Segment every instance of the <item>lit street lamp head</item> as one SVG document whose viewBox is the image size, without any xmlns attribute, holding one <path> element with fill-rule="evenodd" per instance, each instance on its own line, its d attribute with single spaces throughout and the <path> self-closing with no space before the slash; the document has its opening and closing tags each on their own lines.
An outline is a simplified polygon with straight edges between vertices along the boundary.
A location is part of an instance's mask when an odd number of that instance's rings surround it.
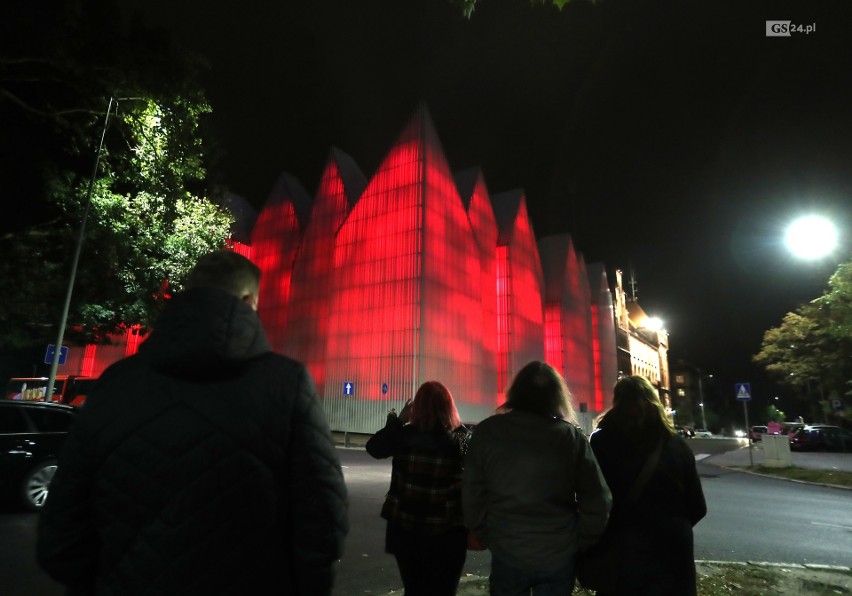
<svg viewBox="0 0 852 596">
<path fill-rule="evenodd" d="M 797 257 L 806 260 L 815 260 L 831 254 L 837 246 L 837 230 L 833 223 L 825 217 L 814 215 L 798 218 L 788 227 L 785 238 L 785 243 L 788 249 Z"/>
</svg>

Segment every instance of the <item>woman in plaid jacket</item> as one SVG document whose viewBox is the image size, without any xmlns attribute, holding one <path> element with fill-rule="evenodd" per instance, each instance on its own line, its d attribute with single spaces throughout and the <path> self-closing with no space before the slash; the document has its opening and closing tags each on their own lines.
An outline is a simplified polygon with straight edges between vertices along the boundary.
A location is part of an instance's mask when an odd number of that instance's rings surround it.
<svg viewBox="0 0 852 596">
<path fill-rule="evenodd" d="M 398 416 L 393 410 L 388 415 L 386 425 L 369 440 L 366 446 L 368 453 L 375 458 L 393 457 L 391 483 L 381 514 L 387 520 L 386 551 L 395 556 L 407 596 L 438 596 L 455 594 L 466 556 L 466 530 L 463 525 L 461 503 L 461 473 L 468 432 L 462 425 L 450 391 L 441 382 L 429 381 L 420 386 L 413 400 L 409 400 Z"/>
</svg>

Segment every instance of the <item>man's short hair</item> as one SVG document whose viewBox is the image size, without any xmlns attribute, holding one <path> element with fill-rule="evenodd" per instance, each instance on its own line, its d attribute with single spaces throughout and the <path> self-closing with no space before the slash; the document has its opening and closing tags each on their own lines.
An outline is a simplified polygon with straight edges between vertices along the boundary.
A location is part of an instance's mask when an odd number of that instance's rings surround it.
<svg viewBox="0 0 852 596">
<path fill-rule="evenodd" d="M 201 257 L 188 275 L 185 284 L 186 289 L 201 287 L 216 288 L 227 292 L 241 299 L 246 294 L 258 294 L 261 275 L 261 269 L 245 257 L 230 250 L 218 250 Z"/>
</svg>

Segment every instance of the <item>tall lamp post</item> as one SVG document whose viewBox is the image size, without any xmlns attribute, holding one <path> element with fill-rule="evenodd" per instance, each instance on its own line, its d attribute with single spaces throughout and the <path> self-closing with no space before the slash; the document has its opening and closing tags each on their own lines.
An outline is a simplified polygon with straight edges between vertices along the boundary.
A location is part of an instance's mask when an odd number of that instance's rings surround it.
<svg viewBox="0 0 852 596">
<path fill-rule="evenodd" d="M 103 127 L 88 187 L 84 212 L 81 222 L 71 268 L 67 290 L 59 327 L 45 395 L 45 401 L 52 401 L 64 332 L 68 317 L 84 236 L 87 219 L 91 204 L 91 200 L 94 184 L 97 174 L 110 115 L 117 98 L 110 97 L 108 107 L 104 119 Z"/>
<path fill-rule="evenodd" d="M 705 413 L 704 404 L 703 389 L 703 385 L 702 381 L 704 376 L 700 370 L 698 370 L 698 382 L 699 396 L 700 402 L 699 404 L 701 412 L 702 422 L 702 429 L 709 430 L 707 427 Z M 713 378 L 712 374 L 707 376 L 709 378 Z"/>
</svg>

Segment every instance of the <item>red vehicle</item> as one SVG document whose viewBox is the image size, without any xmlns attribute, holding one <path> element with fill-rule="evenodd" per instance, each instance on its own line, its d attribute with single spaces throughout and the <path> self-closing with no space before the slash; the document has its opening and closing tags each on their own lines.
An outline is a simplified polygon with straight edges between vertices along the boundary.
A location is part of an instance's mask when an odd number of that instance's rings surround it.
<svg viewBox="0 0 852 596">
<path fill-rule="evenodd" d="M 11 378 L 7 384 L 5 392 L 5 399 L 20 401 L 46 401 L 70 405 L 77 407 L 82 406 L 92 385 L 96 380 L 95 378 L 72 375 L 57 375 L 51 399 L 45 398 L 49 377 Z"/>
<path fill-rule="evenodd" d="M 852 432 L 837 426 L 827 425 L 810 425 L 802 428 L 789 435 L 790 439 L 790 449 L 796 451 L 815 451 L 852 452 Z"/>
</svg>

